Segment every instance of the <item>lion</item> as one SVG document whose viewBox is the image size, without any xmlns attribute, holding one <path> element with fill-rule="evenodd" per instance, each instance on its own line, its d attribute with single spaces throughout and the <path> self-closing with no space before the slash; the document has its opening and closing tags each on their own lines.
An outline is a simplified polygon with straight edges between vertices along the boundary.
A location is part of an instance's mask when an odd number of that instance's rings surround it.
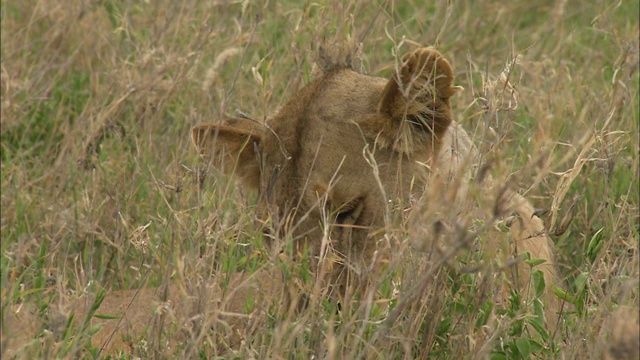
<svg viewBox="0 0 640 360">
<path fill-rule="evenodd" d="M 201 155 L 224 173 L 237 178 L 242 186 L 258 193 L 258 214 L 271 224 L 269 236 L 278 252 L 290 241 L 299 255 L 312 259 L 318 272 L 329 262 L 330 274 L 325 285 L 339 302 L 347 292 L 365 291 L 378 266 L 394 251 L 383 239 L 395 217 L 409 229 L 408 238 L 417 252 L 430 248 L 445 254 L 460 244 L 474 242 L 473 232 L 454 230 L 484 216 L 487 226 L 502 225 L 508 229 L 509 245 L 503 251 L 500 244 L 483 244 L 482 248 L 506 252 L 511 261 L 508 266 L 514 284 L 525 291 L 531 287 L 530 267 L 521 261 L 524 253 L 544 261 L 540 266 L 546 286 L 545 300 L 548 326 L 554 327 L 561 304 L 551 291 L 552 286 L 561 286 L 553 256 L 553 245 L 530 203 L 507 186 L 496 186 L 479 161 L 479 153 L 465 130 L 453 119 L 450 99 L 462 89 L 455 85 L 453 68 L 440 52 L 432 48 L 421 48 L 408 53 L 400 59 L 393 75 L 388 79 L 361 74 L 346 66 L 328 66 L 322 75 L 304 87 L 275 114 L 260 122 L 241 115 L 192 128 L 192 140 Z M 135 350 L 134 335 L 151 325 L 160 308 L 182 324 L 204 312 L 223 319 L 232 328 L 239 318 L 226 315 L 243 313 L 248 295 L 270 300 L 294 290 L 267 268 L 252 275 L 240 274 L 231 283 L 235 291 L 223 297 L 216 284 L 206 287 L 206 304 L 196 304 L 188 290 L 179 288 L 130 290 L 107 293 L 97 312 L 119 316 L 115 319 L 91 319 L 103 324 L 92 335 L 93 344 L 106 353 Z M 33 313 L 12 309 L 3 320 L 3 329 L 18 328 L 21 323 L 35 324 Z M 71 307 L 77 310 L 76 319 L 90 318 L 93 299 L 84 299 Z M 29 341 L 33 334 L 18 336 L 3 330 L 3 341 Z"/>
<path fill-rule="evenodd" d="M 370 267 L 378 246 L 374 234 L 380 234 L 388 225 L 389 212 L 412 209 L 408 223 L 424 223 L 426 213 L 440 217 L 438 223 L 469 223 L 477 206 L 468 196 L 469 182 L 476 172 L 479 155 L 470 138 L 452 116 L 450 100 L 461 88 L 455 85 L 452 65 L 434 48 L 420 48 L 403 56 L 394 75 L 387 79 L 361 74 L 345 66 L 335 66 L 301 90 L 277 112 L 262 122 L 245 117 L 227 118 L 217 123 L 195 126 L 191 138 L 201 154 L 224 172 L 239 179 L 244 187 L 258 191 L 260 211 L 275 222 L 286 220 L 289 228 L 285 230 L 294 243 L 310 247 L 313 257 L 322 258 L 328 247 L 339 259 L 332 281 L 344 290 L 348 282 L 357 283 L 360 274 Z M 535 214 L 534 209 L 522 196 L 508 188 L 495 188 L 489 176 L 480 175 L 485 199 L 496 192 L 494 220 L 504 220 L 510 228 L 510 254 L 515 260 L 524 253 L 546 262 L 541 267 L 548 290 L 560 284 L 553 257 L 553 244 L 546 234 L 544 224 Z M 530 281 L 529 267 L 520 262 L 514 268 L 521 286 L 526 289 Z M 550 291 L 545 298 L 550 312 L 557 312 L 558 299 Z"/>
</svg>

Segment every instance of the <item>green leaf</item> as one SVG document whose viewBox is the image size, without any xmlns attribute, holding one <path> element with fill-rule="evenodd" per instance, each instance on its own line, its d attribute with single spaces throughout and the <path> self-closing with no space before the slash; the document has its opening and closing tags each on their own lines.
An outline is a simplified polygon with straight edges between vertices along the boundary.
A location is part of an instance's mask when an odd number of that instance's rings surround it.
<svg viewBox="0 0 640 360">
<path fill-rule="evenodd" d="M 530 354 L 530 348 L 529 339 L 526 339 L 520 338 L 515 340 L 515 343 L 520 354 L 522 358 L 529 358 Z"/>
<path fill-rule="evenodd" d="M 530 266 L 532 268 L 536 266 L 544 263 L 547 262 L 547 259 L 537 258 L 532 259 L 523 261 Z"/>
<path fill-rule="evenodd" d="M 582 272 L 577 275 L 575 280 L 574 282 L 576 290 L 579 293 L 585 289 L 586 287 L 588 274 L 584 272 Z"/>
<path fill-rule="evenodd" d="M 90 321 L 94 316 L 96 312 L 100 306 L 106 296 L 106 291 L 103 287 L 103 289 L 100 289 L 96 295 L 94 302 L 91 307 L 84 322 L 83 329 L 87 329 L 90 325 Z"/>
<path fill-rule="evenodd" d="M 89 336 L 93 336 L 94 335 L 103 327 L 104 323 L 100 323 L 90 328 L 87 332 Z"/>
<path fill-rule="evenodd" d="M 560 299 L 568 302 L 572 304 L 576 304 L 576 298 L 571 295 L 565 290 L 559 287 L 555 286 L 553 286 L 552 290 L 555 295 Z"/>
<path fill-rule="evenodd" d="M 444 335 L 450 332 L 451 327 L 453 319 L 451 318 L 443 318 L 438 324 L 436 329 L 436 333 L 442 335 Z"/>
<path fill-rule="evenodd" d="M 480 315 L 476 321 L 475 327 L 480 328 L 486 324 L 492 312 L 493 307 L 493 303 L 488 301 L 484 303 L 480 307 L 479 311 Z"/>
<path fill-rule="evenodd" d="M 598 230 L 592 237 L 587 247 L 587 252 L 586 254 L 589 260 L 593 263 L 600 252 L 603 244 L 602 240 L 603 236 L 604 227 Z"/>
<path fill-rule="evenodd" d="M 530 348 L 530 352 L 533 354 L 539 353 L 539 352 L 543 351 L 544 347 L 541 343 L 533 339 L 528 339 L 529 346 Z"/>
<path fill-rule="evenodd" d="M 35 266 L 36 276 L 34 280 L 34 289 L 43 289 L 45 282 L 44 270 L 45 266 L 45 261 L 47 254 L 47 242 L 42 242 L 35 262 Z M 36 302 L 39 308 L 41 308 L 42 297 L 36 297 Z"/>
<path fill-rule="evenodd" d="M 41 288 L 35 288 L 24 291 L 19 293 L 19 296 L 23 298 L 29 295 L 44 292 L 45 289 Z"/>
<path fill-rule="evenodd" d="M 580 314 L 584 309 L 585 301 L 586 303 L 587 291 L 588 273 L 582 272 L 577 275 L 574 281 L 575 286 L 576 290 L 576 300 L 574 304 Z"/>
<path fill-rule="evenodd" d="M 545 328 L 544 327 L 544 317 L 538 316 L 534 317 L 527 318 L 526 322 L 541 336 L 544 341 L 548 340 L 549 336 L 549 335 Z"/>
<path fill-rule="evenodd" d="M 121 317 L 116 315 L 102 314 L 95 314 L 94 316 L 95 318 L 107 320 L 118 319 Z"/>
<path fill-rule="evenodd" d="M 534 270 L 532 273 L 532 277 L 533 279 L 536 296 L 537 297 L 539 298 L 543 296 L 546 284 L 545 283 L 544 274 L 539 270 Z"/>
<path fill-rule="evenodd" d="M 66 327 L 64 333 L 64 338 L 65 340 L 69 340 L 71 337 L 71 333 L 73 329 L 73 321 L 75 317 L 75 313 L 71 313 L 67 321 Z"/>
<path fill-rule="evenodd" d="M 498 222 L 495 224 L 495 228 L 499 231 L 503 233 L 509 234 L 510 228 L 503 222 Z"/>
</svg>

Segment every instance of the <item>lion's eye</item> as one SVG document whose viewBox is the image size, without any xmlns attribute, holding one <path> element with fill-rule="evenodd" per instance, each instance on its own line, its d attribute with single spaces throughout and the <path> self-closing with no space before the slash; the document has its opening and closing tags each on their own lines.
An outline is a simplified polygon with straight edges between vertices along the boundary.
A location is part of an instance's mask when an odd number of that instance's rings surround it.
<svg viewBox="0 0 640 360">
<path fill-rule="evenodd" d="M 336 225 L 352 225 L 356 223 L 361 214 L 364 207 L 364 202 L 360 199 L 356 199 L 349 202 L 340 207 L 336 213 L 335 222 Z"/>
<path fill-rule="evenodd" d="M 340 225 L 351 222 L 353 220 L 353 211 L 351 210 L 346 210 L 348 211 L 344 211 L 337 213 L 335 223 Z"/>
</svg>

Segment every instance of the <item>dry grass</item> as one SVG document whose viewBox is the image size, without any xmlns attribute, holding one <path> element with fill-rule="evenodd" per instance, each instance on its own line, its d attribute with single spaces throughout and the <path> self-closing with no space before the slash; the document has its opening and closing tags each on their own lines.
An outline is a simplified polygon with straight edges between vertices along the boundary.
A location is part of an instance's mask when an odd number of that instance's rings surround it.
<svg viewBox="0 0 640 360">
<path fill-rule="evenodd" d="M 477 135 L 476 143 L 491 160 L 493 176 L 513 183 L 545 213 L 573 307 L 566 315 L 567 324 L 554 334 L 541 335 L 529 332 L 524 324 L 531 316 L 516 303 L 499 316 L 489 317 L 493 306 L 482 294 L 484 282 L 472 272 L 441 273 L 422 289 L 421 299 L 393 313 L 395 322 L 390 325 L 386 306 L 355 307 L 338 318 L 331 302 L 323 302 L 294 317 L 275 293 L 265 299 L 267 311 L 243 324 L 238 331 L 245 341 L 233 350 L 209 331 L 193 331 L 179 350 L 186 357 L 414 358 L 419 357 L 465 358 L 557 357 L 570 359 L 632 356 L 638 339 L 622 340 L 629 332 L 611 331 L 602 323 L 635 330 L 632 316 L 609 317 L 619 307 L 638 317 L 639 218 L 638 2 L 513 1 L 503 4 L 486 1 L 433 2 L 327 2 L 300 4 L 295 2 L 167 1 L 1 1 L 2 256 L 1 263 L 3 335 L 17 331 L 4 323 L 8 312 L 18 307 L 29 308 L 45 325 L 35 328 L 33 340 L 17 355 L 97 357 L 100 350 L 84 340 L 92 336 L 91 328 L 69 326 L 67 302 L 101 290 L 138 289 L 178 283 L 179 289 L 197 289 L 215 280 L 226 293 L 236 271 L 250 273 L 273 266 L 274 259 L 263 243 L 250 194 L 242 194 L 232 181 L 202 167 L 188 140 L 191 126 L 238 110 L 261 119 L 313 77 L 319 46 L 340 43 L 362 44 L 351 61 L 368 73 L 385 76 L 393 72 L 392 49 L 400 44 L 436 44 L 457 69 L 457 83 L 467 89 L 454 99 L 454 113 L 465 128 Z M 390 268 L 379 281 L 379 293 L 394 306 L 407 283 L 406 267 Z M 156 322 L 144 336 L 146 347 L 135 348 L 141 357 L 159 356 L 173 328 Z M 281 258 L 277 263 L 301 288 L 314 287 L 304 264 L 291 264 Z M 202 322 L 221 328 L 214 315 Z M 389 236 L 405 237 L 404 229 L 394 229 Z M 474 256 L 460 257 L 471 266 Z"/>
</svg>

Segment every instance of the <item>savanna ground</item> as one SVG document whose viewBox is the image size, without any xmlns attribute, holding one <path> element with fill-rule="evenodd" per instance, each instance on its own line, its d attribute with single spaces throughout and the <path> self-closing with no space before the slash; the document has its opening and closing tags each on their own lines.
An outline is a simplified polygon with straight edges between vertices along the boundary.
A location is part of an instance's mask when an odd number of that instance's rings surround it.
<svg viewBox="0 0 640 360">
<path fill-rule="evenodd" d="M 298 358 L 411 358 L 427 356 L 441 358 L 600 358 L 608 354 L 618 359 L 639 340 L 632 337 L 639 299 L 638 132 L 638 1 L 461 1 L 335 2 L 163 1 L 1 1 L 2 40 L 1 100 L 2 314 L 30 304 L 46 325 L 19 354 L 42 357 L 99 357 L 99 349 L 86 341 L 96 329 L 55 319 L 54 310 L 63 302 L 100 291 L 160 286 L 168 282 L 195 285 L 239 271 L 248 273 L 275 263 L 287 267 L 263 245 L 252 194 L 242 193 L 233 181 L 205 167 L 189 142 L 191 126 L 241 111 L 256 119 L 273 111 L 313 77 L 318 44 L 361 43 L 358 70 L 385 77 L 393 72 L 394 57 L 418 45 L 435 45 L 452 63 L 463 91 L 452 100 L 454 117 L 473 134 L 493 134 L 475 144 L 492 155 L 492 175 L 510 180 L 540 210 L 555 244 L 566 293 L 555 291 L 567 299 L 566 323 L 551 333 L 536 330 L 536 314 L 520 308 L 517 299 L 499 309 L 480 293 L 482 282 L 475 271 L 440 271 L 440 276 L 418 301 L 394 313 L 395 324 L 384 323 L 416 276 L 391 266 L 379 289 L 380 297 L 390 299 L 390 308 L 373 306 L 367 311 L 343 311 L 339 318 L 331 304 L 301 311 L 297 318 L 286 317 L 282 302 L 275 298 L 267 315 L 251 320 L 255 335 L 233 350 L 207 343 L 206 333 L 188 354 L 200 356 Z M 141 357 L 159 356 L 164 330 L 156 326 L 143 337 L 137 350 Z M 298 282 L 310 282 L 302 264 L 289 264 Z M 474 255 L 461 253 L 457 261 L 472 264 Z"/>
</svg>

